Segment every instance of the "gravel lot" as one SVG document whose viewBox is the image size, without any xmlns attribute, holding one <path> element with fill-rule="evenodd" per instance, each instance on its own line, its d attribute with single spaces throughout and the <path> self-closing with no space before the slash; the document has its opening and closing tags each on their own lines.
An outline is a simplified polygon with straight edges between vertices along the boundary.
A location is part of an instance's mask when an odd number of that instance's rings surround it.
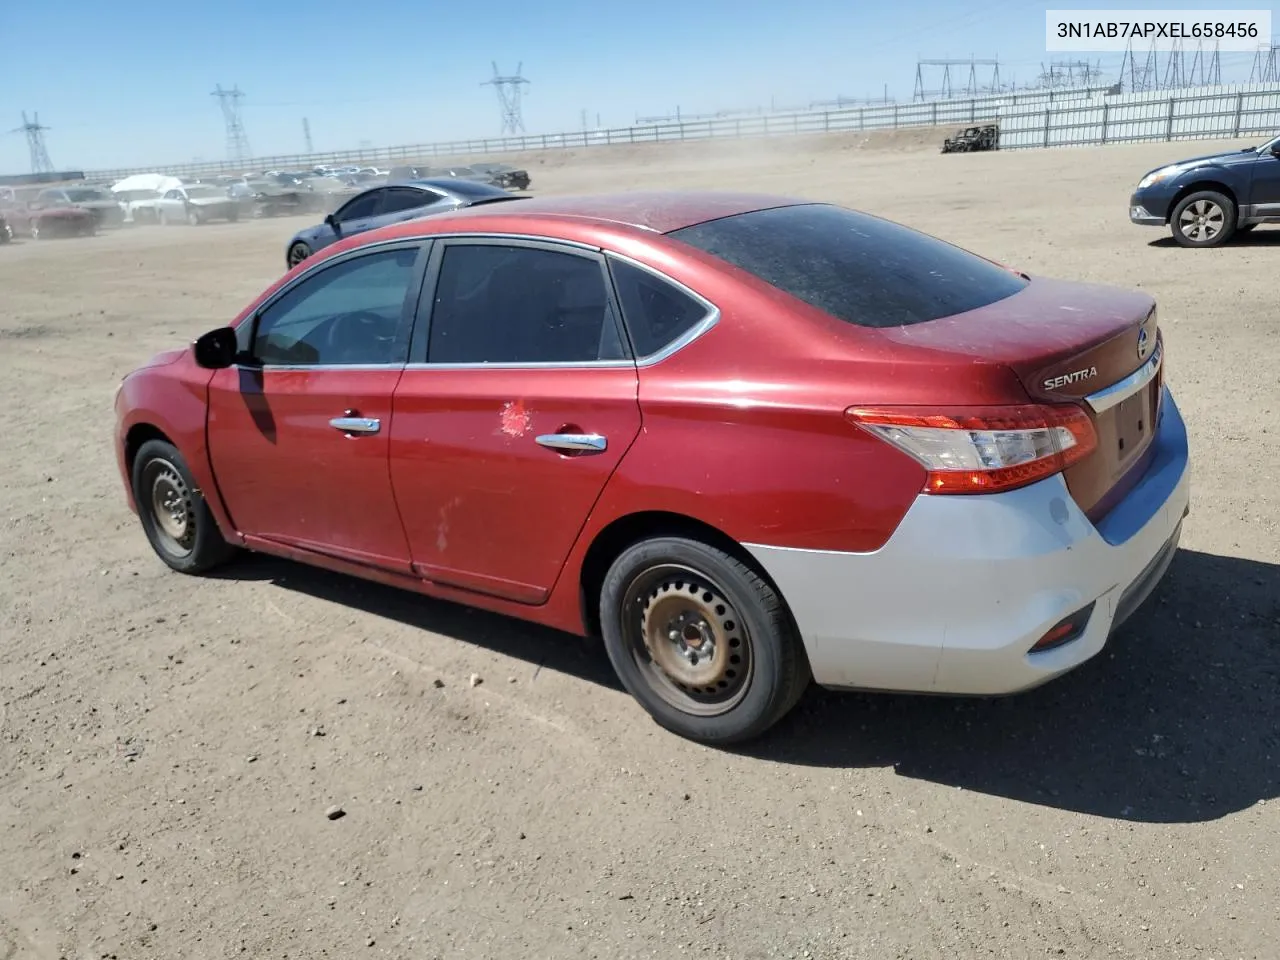
<svg viewBox="0 0 1280 960">
<path fill-rule="evenodd" d="M 1273 960 L 1280 935 L 1280 383 L 1280 229 L 1267 227 L 1221 250 L 1181 250 L 1163 232 L 1128 224 L 1127 196 L 1138 175 L 1158 163 L 1219 149 L 1214 142 L 940 156 L 935 132 L 757 143 L 657 145 L 526 157 L 537 194 L 665 186 L 763 189 L 843 202 L 900 220 L 1031 271 L 1146 288 L 1160 299 L 1172 381 L 1190 428 L 1194 462 L 1193 510 L 1167 583 L 1109 650 L 1077 673 L 1027 695 L 996 702 L 814 693 L 767 740 L 737 754 L 701 748 L 661 732 L 618 687 L 601 650 L 555 633 L 274 560 L 252 557 L 212 580 L 173 575 L 154 557 L 124 500 L 110 445 L 113 388 L 143 358 L 222 323 L 283 270 L 284 243 L 300 219 L 157 228 L 0 247 L 0 396 L 10 408 L 0 439 L 0 958 L 603 958 L 702 956 L 734 958 L 1135 957 Z"/>
</svg>

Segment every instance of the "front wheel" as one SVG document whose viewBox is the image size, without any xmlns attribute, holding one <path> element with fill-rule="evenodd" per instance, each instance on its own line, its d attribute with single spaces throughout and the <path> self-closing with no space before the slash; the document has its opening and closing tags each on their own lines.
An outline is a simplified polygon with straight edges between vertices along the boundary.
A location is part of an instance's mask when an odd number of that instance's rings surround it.
<svg viewBox="0 0 1280 960">
<path fill-rule="evenodd" d="M 1236 229 L 1236 207 L 1230 198 L 1216 191 L 1205 190 L 1192 193 L 1177 204 L 1170 218 L 1171 231 L 1176 242 L 1185 247 L 1207 248 L 1220 246 L 1232 236 Z"/>
<path fill-rule="evenodd" d="M 166 440 L 150 440 L 143 444 L 135 457 L 132 472 L 133 495 L 143 529 L 154 551 L 166 565 L 178 572 L 197 575 L 223 563 L 235 553 L 235 548 L 223 538 L 204 497 L 179 451 Z"/>
<path fill-rule="evenodd" d="M 794 707 L 812 678 L 800 639 L 779 594 L 750 567 L 724 551 L 699 541 L 677 537 L 659 537 L 632 544 L 614 561 L 605 578 L 600 597 L 600 613 L 604 645 L 622 684 L 660 725 L 686 738 L 715 746 L 747 741 L 764 733 Z"/>
<path fill-rule="evenodd" d="M 299 241 L 291 245 L 287 253 L 287 266 L 290 270 L 311 255 L 311 250 L 305 242 Z"/>
</svg>

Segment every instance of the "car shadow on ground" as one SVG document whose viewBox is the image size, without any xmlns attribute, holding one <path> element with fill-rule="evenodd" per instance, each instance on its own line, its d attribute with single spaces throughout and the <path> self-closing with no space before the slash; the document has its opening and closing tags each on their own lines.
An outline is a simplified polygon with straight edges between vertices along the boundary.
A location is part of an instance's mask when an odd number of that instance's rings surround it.
<svg viewBox="0 0 1280 960">
<path fill-rule="evenodd" d="M 1261 226 L 1250 232 L 1242 234 L 1238 233 L 1232 237 L 1221 247 L 1216 249 L 1229 249 L 1235 247 L 1280 247 L 1280 230 L 1270 226 Z M 1149 242 L 1147 246 L 1155 248 L 1176 248 L 1181 247 L 1172 236 L 1166 235 Z"/>
<path fill-rule="evenodd" d="M 1009 698 L 982 699 L 829 692 L 815 688 L 771 733 L 735 752 L 786 765 L 835 768 L 892 766 L 898 775 L 1035 804 L 1115 819 L 1162 823 L 1207 821 L 1280 797 L 1280 565 L 1209 554 L 1180 549 L 1163 584 L 1098 657 L 1078 670 L 1040 688 Z M 229 567 L 223 577 L 264 581 L 450 637 L 614 689 L 621 689 L 601 647 L 560 632 L 287 561 L 254 555 Z"/>
<path fill-rule="evenodd" d="M 892 766 L 898 775 L 1102 817 L 1161 823 L 1207 821 L 1280 796 L 1280 566 L 1180 549 L 1163 584 L 1093 661 L 1045 686 L 1010 698 L 980 699 L 843 694 L 815 691 L 758 746 L 746 752 L 777 762 L 805 766 Z"/>
<path fill-rule="evenodd" d="M 222 579 L 270 582 L 274 585 L 453 639 L 616 690 L 623 689 L 599 643 L 535 624 L 444 601 L 367 580 L 261 554 L 249 554 L 206 575 Z"/>
</svg>

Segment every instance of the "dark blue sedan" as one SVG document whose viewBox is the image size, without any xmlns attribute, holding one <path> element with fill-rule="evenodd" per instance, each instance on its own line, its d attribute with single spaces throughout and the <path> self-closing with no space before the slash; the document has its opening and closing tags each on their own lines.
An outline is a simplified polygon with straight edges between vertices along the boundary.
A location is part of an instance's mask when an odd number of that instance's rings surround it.
<svg viewBox="0 0 1280 960">
<path fill-rule="evenodd" d="M 356 194 L 319 224 L 301 230 L 292 237 L 287 247 L 286 258 L 287 267 L 292 268 L 319 250 L 346 237 L 391 224 L 483 203 L 521 199 L 496 185 L 449 177 L 405 181 L 377 186 Z"/>
</svg>

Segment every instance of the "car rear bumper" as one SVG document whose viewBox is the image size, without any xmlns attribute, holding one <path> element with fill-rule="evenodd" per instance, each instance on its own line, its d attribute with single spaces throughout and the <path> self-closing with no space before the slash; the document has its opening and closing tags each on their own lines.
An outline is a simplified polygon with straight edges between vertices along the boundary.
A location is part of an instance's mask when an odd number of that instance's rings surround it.
<svg viewBox="0 0 1280 960">
<path fill-rule="evenodd" d="M 886 546 L 869 553 L 844 553 L 746 545 L 782 592 L 798 625 L 817 683 L 827 687 L 969 695 L 1001 695 L 1033 688 L 1081 665 L 1101 651 L 1112 632 L 1130 616 L 1161 580 L 1176 551 L 1190 496 L 1187 435 L 1179 410 L 1166 388 L 1152 463 L 1143 479 L 1097 526 L 1074 503 L 1060 475 L 1008 493 L 970 496 L 919 496 Z M 1057 623 L 1093 603 L 1088 624 L 1075 640 L 1041 652 L 1028 652 Z"/>
</svg>

